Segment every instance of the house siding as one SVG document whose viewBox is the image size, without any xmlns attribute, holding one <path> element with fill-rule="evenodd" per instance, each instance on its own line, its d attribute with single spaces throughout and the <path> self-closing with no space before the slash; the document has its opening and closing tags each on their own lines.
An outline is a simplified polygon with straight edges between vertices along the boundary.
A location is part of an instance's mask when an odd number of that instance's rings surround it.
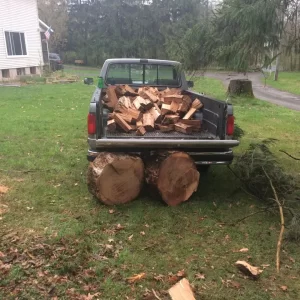
<svg viewBox="0 0 300 300">
<path fill-rule="evenodd" d="M 0 0 L 0 70 L 6 69 L 10 69 L 36 67 L 43 65 L 43 57 L 41 45 L 37 4 L 37 0 Z M 24 32 L 25 34 L 26 47 L 27 51 L 27 56 L 8 56 L 7 53 L 5 37 L 4 31 L 9 31 Z"/>
</svg>

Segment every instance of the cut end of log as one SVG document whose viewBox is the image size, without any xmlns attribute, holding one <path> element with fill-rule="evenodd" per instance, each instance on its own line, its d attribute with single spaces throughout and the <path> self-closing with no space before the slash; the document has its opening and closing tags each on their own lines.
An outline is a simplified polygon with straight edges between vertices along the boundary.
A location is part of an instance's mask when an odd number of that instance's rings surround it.
<svg viewBox="0 0 300 300">
<path fill-rule="evenodd" d="M 195 163 L 187 153 L 179 152 L 169 153 L 167 157 L 163 156 L 160 157 L 160 162 L 149 160 L 146 164 L 146 181 L 151 185 L 157 188 L 163 200 L 170 206 L 175 206 L 188 200 L 197 189 L 199 184 L 200 175 L 196 168 Z"/>
<path fill-rule="evenodd" d="M 102 152 L 89 166 L 87 176 L 87 181 L 90 192 L 102 202 L 107 205 L 125 204 L 135 199 L 139 194 L 143 186 L 144 174 L 144 165 L 140 157 L 123 154 L 115 154 Z"/>
</svg>

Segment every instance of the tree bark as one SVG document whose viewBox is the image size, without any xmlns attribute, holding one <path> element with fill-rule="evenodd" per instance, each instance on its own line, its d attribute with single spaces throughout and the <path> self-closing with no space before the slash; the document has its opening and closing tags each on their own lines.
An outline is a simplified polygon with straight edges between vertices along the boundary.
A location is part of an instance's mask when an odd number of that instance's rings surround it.
<svg viewBox="0 0 300 300">
<path fill-rule="evenodd" d="M 197 189 L 199 184 L 200 175 L 196 168 L 195 163 L 187 153 L 179 152 L 168 152 L 160 154 L 159 156 L 152 156 L 146 160 L 146 182 L 152 187 L 158 190 L 163 200 L 170 206 L 175 206 L 188 200 Z"/>
<path fill-rule="evenodd" d="M 102 202 L 107 205 L 125 204 L 135 199 L 139 194 L 142 188 L 144 179 L 144 164 L 140 157 L 123 154 L 106 153 L 102 152 L 89 166 L 87 176 L 87 180 L 89 191 Z"/>
<path fill-rule="evenodd" d="M 237 79 L 235 80 L 231 80 L 228 89 L 228 94 L 238 96 L 245 95 L 249 97 L 254 97 L 252 85 L 252 81 L 243 79 Z"/>
</svg>

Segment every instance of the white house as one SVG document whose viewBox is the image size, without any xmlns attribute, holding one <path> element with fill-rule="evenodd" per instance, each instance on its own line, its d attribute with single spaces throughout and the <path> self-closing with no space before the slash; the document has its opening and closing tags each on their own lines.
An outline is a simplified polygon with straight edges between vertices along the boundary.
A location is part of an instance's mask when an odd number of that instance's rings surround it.
<svg viewBox="0 0 300 300">
<path fill-rule="evenodd" d="M 45 46 L 42 50 L 41 32 L 45 30 L 46 24 L 40 21 L 38 15 L 37 0 L 0 0 L 0 80 L 15 79 L 20 75 L 40 74 L 44 62 L 43 55 L 45 58 Z"/>
</svg>

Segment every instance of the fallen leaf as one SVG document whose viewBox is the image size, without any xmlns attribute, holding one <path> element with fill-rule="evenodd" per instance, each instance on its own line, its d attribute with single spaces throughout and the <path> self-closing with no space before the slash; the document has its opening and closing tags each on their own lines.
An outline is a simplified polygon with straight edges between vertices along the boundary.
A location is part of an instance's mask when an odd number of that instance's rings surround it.
<svg viewBox="0 0 300 300">
<path fill-rule="evenodd" d="M 201 273 L 197 273 L 196 275 L 195 273 L 195 278 L 198 279 L 204 280 L 205 279 L 205 275 Z"/>
<path fill-rule="evenodd" d="M 248 252 L 250 250 L 247 248 L 243 248 L 239 250 L 239 252 L 244 253 Z"/>
<path fill-rule="evenodd" d="M 240 289 L 241 288 L 241 284 L 240 283 L 235 281 L 231 281 L 230 284 L 233 288 Z"/>
<path fill-rule="evenodd" d="M 164 279 L 164 275 L 160 274 L 159 275 L 152 277 L 157 281 L 163 281 Z"/>
<path fill-rule="evenodd" d="M 116 228 L 114 228 L 118 231 L 125 229 L 125 226 L 120 225 L 122 224 L 117 224 Z"/>
<path fill-rule="evenodd" d="M 0 204 L 0 215 L 4 214 L 8 212 L 8 206 L 3 204 Z"/>
<path fill-rule="evenodd" d="M 288 287 L 286 286 L 280 286 L 280 289 L 284 291 L 287 291 L 288 289 Z"/>
<path fill-rule="evenodd" d="M 0 185 L 0 194 L 6 194 L 8 192 L 9 188 L 5 186 Z"/>
<path fill-rule="evenodd" d="M 146 277 L 146 273 L 139 273 L 141 274 L 137 274 L 131 277 L 127 278 L 127 281 L 130 283 L 136 283 L 136 282 L 141 280 Z"/>
<path fill-rule="evenodd" d="M 186 273 L 184 269 L 182 270 L 177 272 L 176 276 L 182 278 L 186 276 Z"/>
<path fill-rule="evenodd" d="M 168 276 L 168 280 L 170 283 L 174 283 L 173 284 L 178 282 L 178 276 L 174 275 L 170 275 Z"/>
<path fill-rule="evenodd" d="M 26 207 L 27 211 L 31 211 L 35 208 L 32 207 Z"/>
<path fill-rule="evenodd" d="M 93 294 L 88 293 L 88 295 L 84 295 L 80 298 L 83 300 L 91 300 L 95 298 L 93 297 L 96 297 L 102 294 L 98 292 L 99 293 Z"/>
<path fill-rule="evenodd" d="M 133 234 L 129 236 L 128 239 L 130 242 L 132 240 L 133 236 Z"/>
<path fill-rule="evenodd" d="M 289 257 L 289 259 L 291 262 L 295 263 L 295 259 L 291 257 Z"/>
<path fill-rule="evenodd" d="M 147 224 L 143 225 L 147 228 L 151 227 Z"/>
<path fill-rule="evenodd" d="M 143 230 L 142 232 L 141 230 L 140 235 L 145 236 L 146 234 Z"/>
</svg>

